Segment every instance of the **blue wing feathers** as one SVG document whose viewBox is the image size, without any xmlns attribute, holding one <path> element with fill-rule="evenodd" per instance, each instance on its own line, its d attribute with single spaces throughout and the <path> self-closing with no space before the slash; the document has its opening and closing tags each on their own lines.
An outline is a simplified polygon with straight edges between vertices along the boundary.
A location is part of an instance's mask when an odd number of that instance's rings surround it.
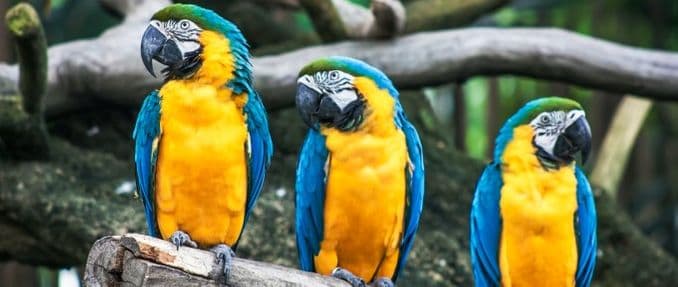
<svg viewBox="0 0 678 287">
<path fill-rule="evenodd" d="M 323 238 L 323 217 L 325 194 L 325 164 L 329 155 L 325 145 L 325 137 L 316 130 L 310 129 L 301 150 L 297 167 L 296 188 L 296 216 L 295 220 L 296 228 L 296 240 L 300 266 L 302 270 L 309 271 L 314 271 L 314 263 L 313 258 L 319 251 L 321 242 Z"/>
<path fill-rule="evenodd" d="M 133 138 L 135 142 L 135 152 L 134 157 L 136 170 L 137 188 L 140 193 L 144 207 L 149 235 L 156 237 L 160 236 L 156 220 L 154 205 L 152 200 L 154 191 L 155 167 L 157 156 L 157 146 L 154 146 L 154 142 L 158 141 L 160 137 L 160 98 L 157 91 L 152 91 L 145 99 L 139 112 L 133 133 Z"/>
<path fill-rule="evenodd" d="M 254 91 L 250 91 L 247 104 L 245 106 L 244 111 L 247 117 L 247 125 L 249 136 L 249 145 L 250 151 L 248 154 L 248 191 L 246 208 L 245 223 L 246 223 L 262 190 L 266 172 L 270 162 L 273 151 L 273 146 L 269 130 L 266 116 L 266 112 L 259 96 Z"/>
<path fill-rule="evenodd" d="M 400 252 L 396 269 L 393 279 L 395 281 L 405 266 L 409 252 L 410 252 L 414 242 L 414 238 L 418 228 L 423 207 L 425 184 L 425 175 L 423 149 L 417 132 L 413 125 L 408 121 L 402 108 L 399 103 L 396 106 L 396 125 L 402 130 L 405 135 L 408 149 L 408 155 L 412 166 L 406 169 L 407 175 L 407 197 L 405 229 L 401 243 Z"/>
<path fill-rule="evenodd" d="M 476 287 L 496 286 L 500 286 L 500 280 L 501 276 L 498 264 L 498 249 L 501 230 L 501 221 L 499 204 L 501 188 L 503 184 L 498 163 L 491 163 L 485 169 L 477 184 L 472 206 L 470 222 L 470 244 L 472 268 Z"/>
<path fill-rule="evenodd" d="M 575 217 L 575 222 L 578 250 L 578 265 L 575 279 L 577 287 L 588 287 L 592 279 L 596 259 L 597 247 L 597 236 L 596 234 L 597 222 L 594 198 L 591 188 L 585 175 L 579 168 L 576 168 L 575 174 L 577 181 L 577 209 Z"/>
</svg>

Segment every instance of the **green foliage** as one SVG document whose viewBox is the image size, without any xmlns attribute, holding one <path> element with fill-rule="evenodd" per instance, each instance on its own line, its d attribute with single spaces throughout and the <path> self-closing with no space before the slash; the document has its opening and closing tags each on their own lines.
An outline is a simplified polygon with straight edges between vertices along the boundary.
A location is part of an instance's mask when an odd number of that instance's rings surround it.
<svg viewBox="0 0 678 287">
<path fill-rule="evenodd" d="M 484 159 L 488 143 L 487 130 L 487 107 L 488 89 L 487 80 L 483 78 L 477 77 L 466 82 L 464 86 L 464 91 L 466 107 L 464 108 L 468 111 L 473 111 L 467 113 L 467 126 L 465 142 L 467 150 L 470 156 L 479 159 Z"/>
</svg>

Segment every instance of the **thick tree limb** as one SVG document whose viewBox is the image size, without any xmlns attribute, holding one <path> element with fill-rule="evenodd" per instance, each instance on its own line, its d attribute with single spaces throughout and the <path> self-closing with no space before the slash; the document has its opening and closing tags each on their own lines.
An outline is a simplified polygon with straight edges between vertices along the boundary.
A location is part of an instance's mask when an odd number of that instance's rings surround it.
<svg viewBox="0 0 678 287">
<path fill-rule="evenodd" d="M 618 188 L 626 167 L 627 161 L 644 121 L 652 106 L 652 102 L 646 99 L 643 99 L 632 96 L 625 96 L 619 105 L 601 147 L 591 177 L 591 183 L 602 188 L 613 198 L 616 198 L 616 192 Z"/>
<path fill-rule="evenodd" d="M 256 87 L 263 95 L 270 108 L 291 105 L 297 71 L 306 63 L 315 58 L 331 55 L 344 55 L 362 59 L 385 71 L 399 88 L 415 88 L 452 82 L 478 75 L 515 74 L 576 84 L 591 88 L 617 92 L 627 92 L 659 100 L 678 100 L 678 54 L 633 48 L 556 29 L 507 29 L 474 28 L 448 31 L 414 34 L 391 41 L 375 42 L 347 42 L 303 49 L 277 56 L 271 56 L 255 59 Z"/>
<path fill-rule="evenodd" d="M 402 31 L 405 25 L 405 10 L 399 0 L 373 0 L 369 10 L 363 7 L 347 0 L 334 0 L 330 1 L 322 0 L 301 0 L 300 2 L 313 22 L 318 35 L 326 42 L 334 42 L 350 38 L 354 39 L 375 38 L 388 38 L 393 37 Z"/>
<path fill-rule="evenodd" d="M 456 30 L 415 34 L 388 41 L 345 42 L 302 49 L 274 56 L 255 58 L 255 86 L 263 96 L 268 108 L 279 108 L 292 105 L 296 76 L 301 67 L 313 59 L 331 55 L 344 55 L 362 59 L 378 67 L 388 74 L 399 88 L 416 88 L 462 80 L 476 75 L 514 74 L 559 81 L 607 91 L 635 94 L 639 96 L 659 100 L 678 100 L 678 54 L 630 47 L 556 29 L 510 29 L 472 28 Z M 48 96 L 46 100 L 46 111 L 52 114 L 80 107 L 92 101 L 102 100 L 119 104 L 136 105 L 151 90 L 159 86 L 161 80 L 150 77 L 142 65 L 137 46 L 146 23 L 139 21 L 112 28 L 97 39 L 77 41 L 55 46 L 49 49 Z M 0 76 L 16 81 L 17 76 L 16 66 L 0 65 Z"/>
<path fill-rule="evenodd" d="M 84 277 L 85 286 L 91 287 L 108 286 L 116 286 L 124 284 L 141 287 L 160 286 L 230 286 L 234 287 L 243 286 L 302 286 L 349 287 L 347 283 L 338 279 L 271 264 L 242 259 L 234 258 L 230 276 L 226 284 L 220 283 L 223 279 L 222 270 L 224 264 L 216 264 L 214 254 L 207 251 L 186 247 L 177 248 L 170 242 L 139 234 L 129 234 L 121 236 L 111 236 L 100 239 L 92 247 L 87 260 Z"/>
</svg>

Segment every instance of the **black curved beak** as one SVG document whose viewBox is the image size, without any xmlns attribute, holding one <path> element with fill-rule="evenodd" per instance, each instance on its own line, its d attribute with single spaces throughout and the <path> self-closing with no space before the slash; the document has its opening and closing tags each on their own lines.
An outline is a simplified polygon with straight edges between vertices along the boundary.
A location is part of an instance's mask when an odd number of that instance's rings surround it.
<svg viewBox="0 0 678 287">
<path fill-rule="evenodd" d="M 587 162 L 591 149 L 591 135 L 590 126 L 583 115 L 569 126 L 566 129 L 558 138 L 554 147 L 554 156 L 566 162 L 570 162 L 575 159 L 575 154 L 581 151 L 582 159 L 582 164 Z"/>
<path fill-rule="evenodd" d="M 183 60 L 183 56 L 181 51 L 174 40 L 168 38 L 156 27 L 150 24 L 143 35 L 141 45 L 141 55 L 144 65 L 151 75 L 156 76 L 153 69 L 152 60 L 156 60 L 161 63 L 170 67 L 177 67 Z"/>
<path fill-rule="evenodd" d="M 297 93 L 295 99 L 297 108 L 302 118 L 307 125 L 312 128 L 316 128 L 319 123 L 332 124 L 342 112 L 340 107 L 328 96 L 325 95 L 317 86 L 313 77 L 304 74 L 298 81 Z"/>
<path fill-rule="evenodd" d="M 310 127 L 316 127 L 319 121 L 317 114 L 320 103 L 322 97 L 322 93 L 314 87 L 314 83 L 312 82 L 312 78 L 308 77 L 309 78 L 302 78 L 298 81 L 297 92 L 295 99 L 296 106 L 303 121 Z"/>
</svg>

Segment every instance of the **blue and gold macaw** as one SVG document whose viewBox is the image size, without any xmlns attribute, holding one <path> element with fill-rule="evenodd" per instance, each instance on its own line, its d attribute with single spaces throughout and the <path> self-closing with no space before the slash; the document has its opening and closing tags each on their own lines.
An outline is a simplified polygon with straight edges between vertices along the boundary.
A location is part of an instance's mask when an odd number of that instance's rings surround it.
<svg viewBox="0 0 678 287">
<path fill-rule="evenodd" d="M 299 157 L 296 185 L 296 237 L 301 269 L 341 278 L 356 286 L 364 286 L 365 282 L 373 282 L 377 286 L 391 286 L 404 267 L 418 227 L 424 196 L 424 164 L 421 144 L 415 129 L 407 119 L 398 99 L 398 93 L 388 78 L 380 71 L 361 61 L 344 57 L 331 57 L 314 61 L 301 70 L 299 75 L 296 105 L 303 119 L 310 128 Z"/>
<path fill-rule="evenodd" d="M 162 71 L 166 80 L 160 90 L 153 91 L 146 98 L 139 113 L 134 131 L 137 184 L 144 205 L 149 234 L 169 240 L 176 245 L 210 248 L 217 254 L 217 260 L 224 263 L 224 272 L 227 277 L 233 248 L 237 244 L 246 222 L 262 189 L 266 170 L 272 153 L 272 145 L 265 110 L 259 97 L 252 87 L 248 45 L 238 28 L 212 11 L 193 5 L 174 4 L 158 11 L 152 18 L 143 36 L 141 47 L 142 60 L 149 72 L 154 75 L 153 60 L 166 66 Z"/>
<path fill-rule="evenodd" d="M 534 100 L 528 103 L 509 119 L 499 132 L 494 153 L 494 161 L 487 166 L 477 184 L 471 212 L 471 253 L 472 267 L 476 286 L 565 286 L 588 287 L 592 278 L 596 257 L 596 212 L 592 191 L 585 175 L 575 164 L 575 154 L 581 151 L 583 162 L 587 159 L 591 145 L 591 133 L 582 108 L 576 101 L 553 97 Z"/>
</svg>

